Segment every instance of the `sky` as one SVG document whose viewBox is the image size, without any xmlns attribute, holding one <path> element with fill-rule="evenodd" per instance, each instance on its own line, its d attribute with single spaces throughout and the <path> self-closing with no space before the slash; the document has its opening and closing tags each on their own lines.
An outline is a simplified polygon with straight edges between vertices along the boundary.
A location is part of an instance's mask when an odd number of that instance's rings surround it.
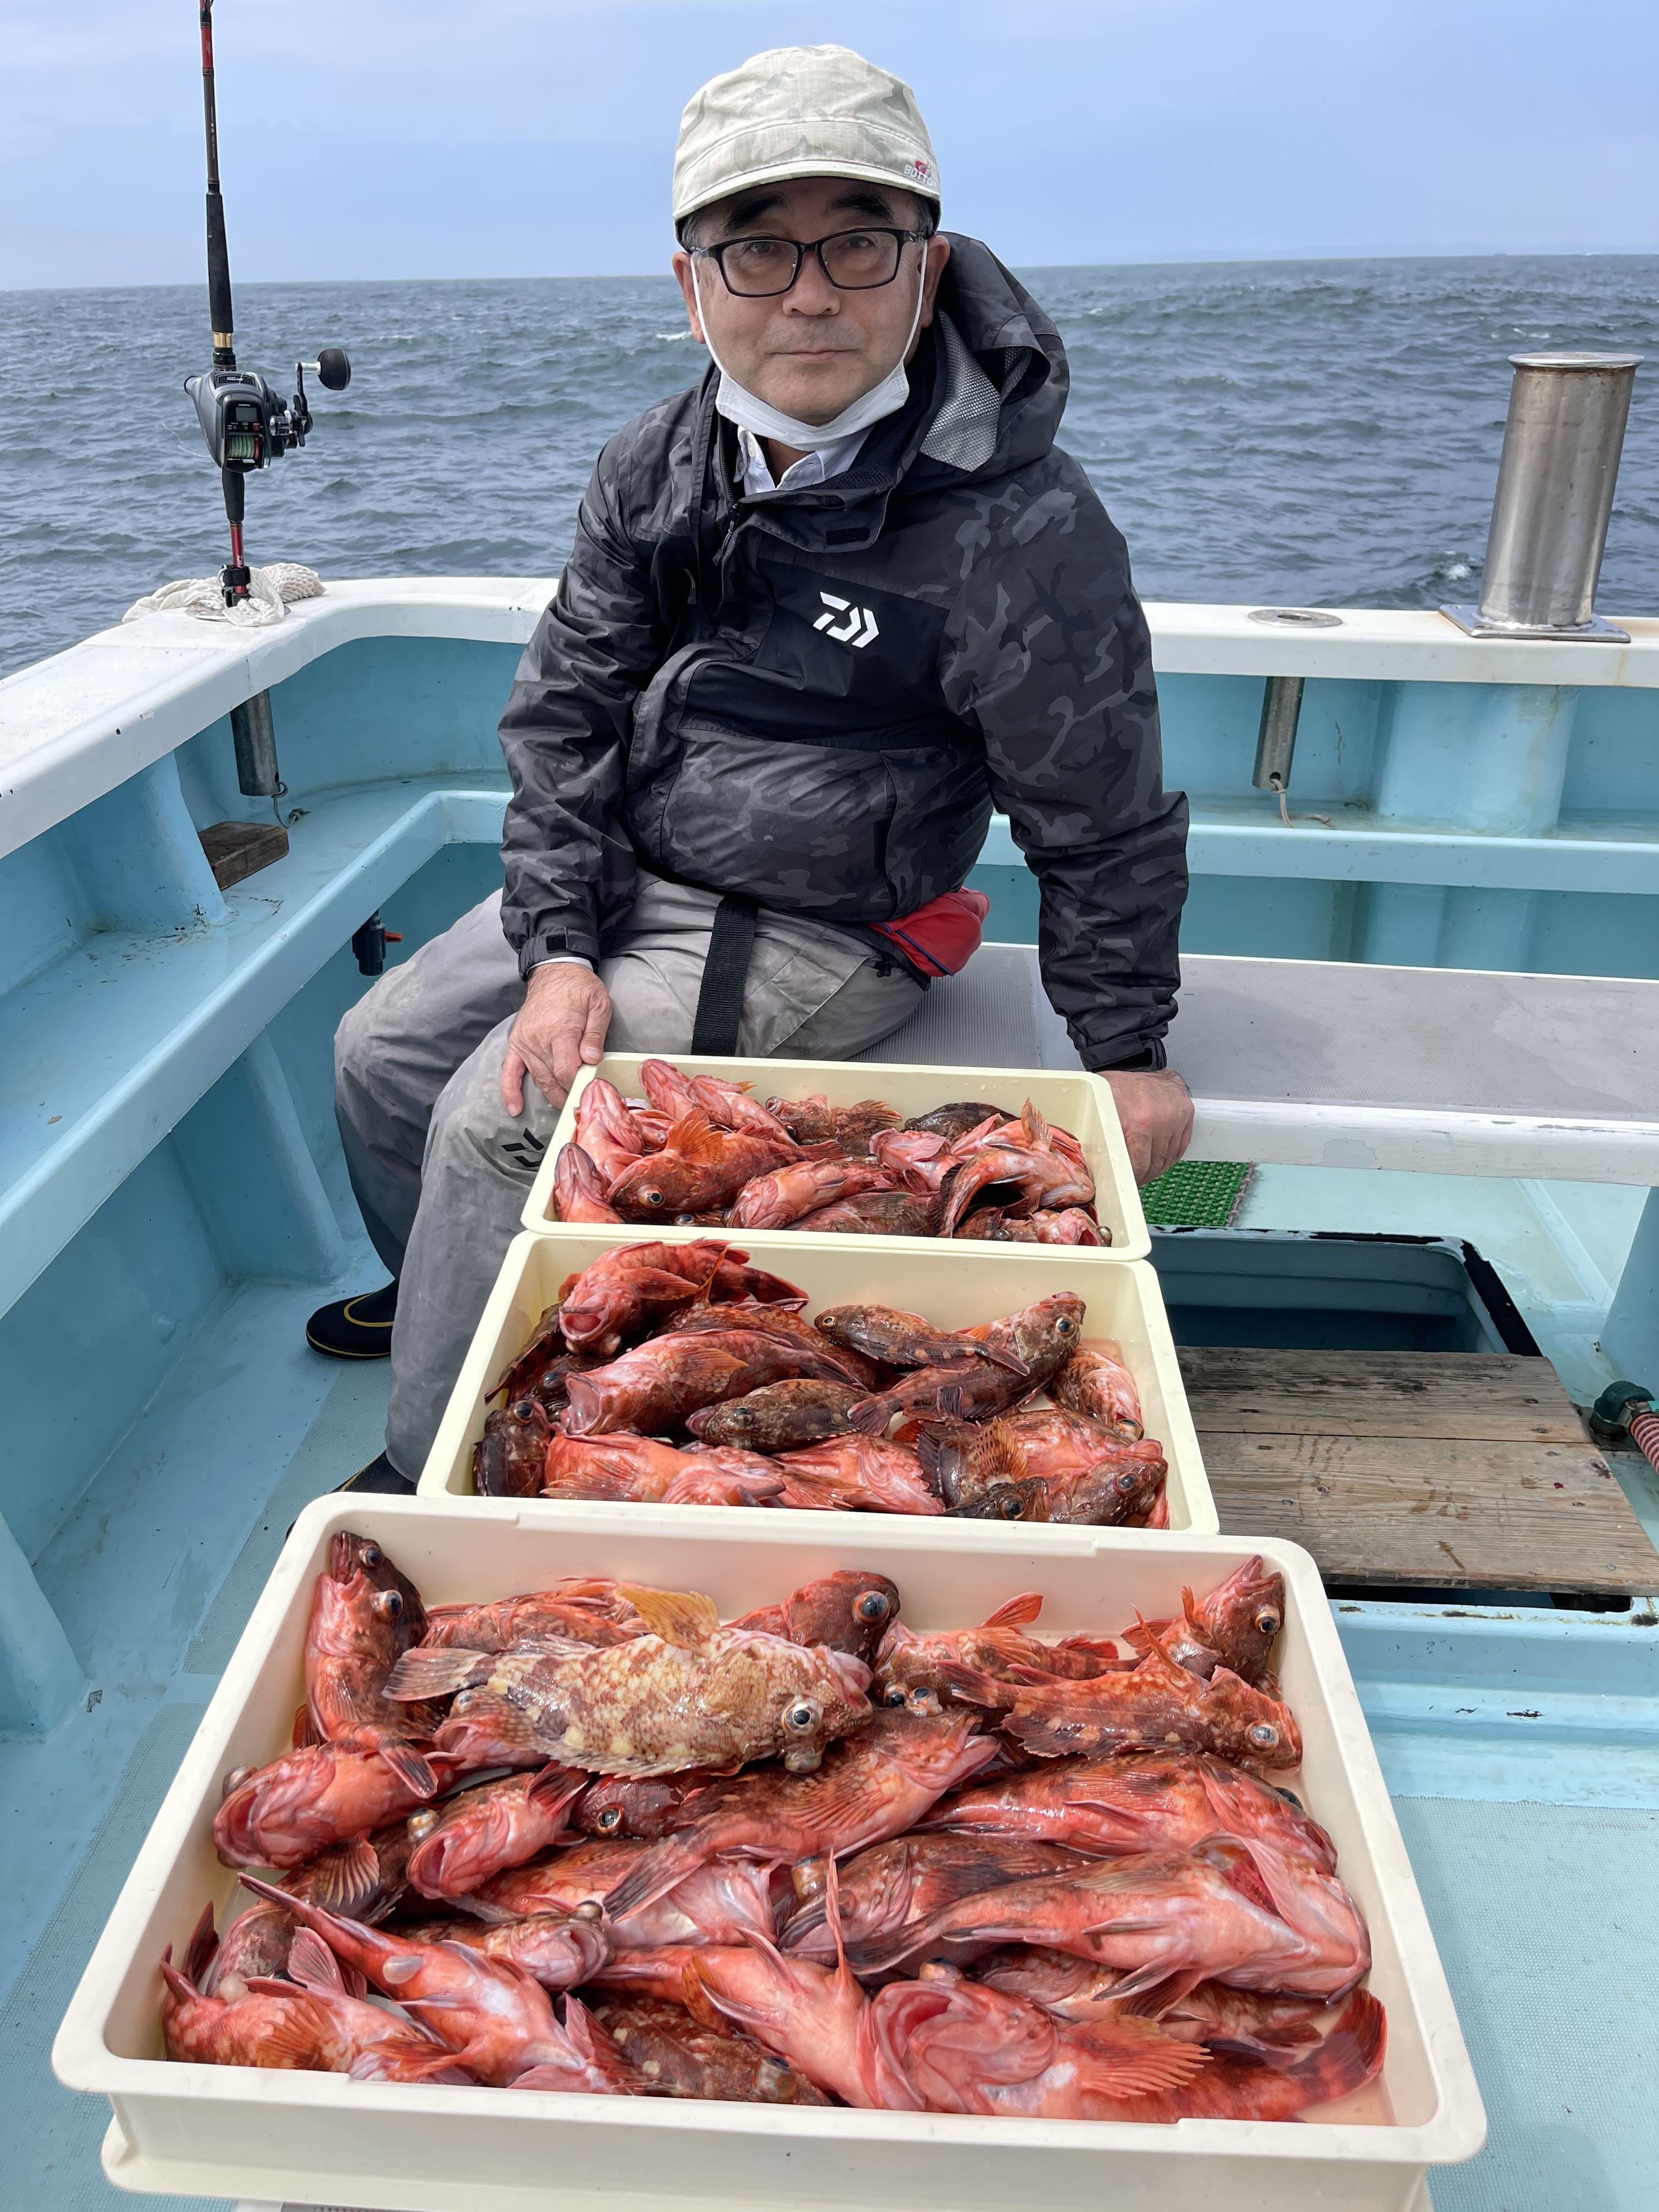
<svg viewBox="0 0 1659 2212">
<path fill-rule="evenodd" d="M 1659 7 L 1646 0 L 217 0 L 221 143 L 234 276 L 239 281 L 532 276 L 645 271 L 665 265 L 669 168 L 681 106 L 701 82 L 764 47 L 795 43 L 848 44 L 913 82 L 935 138 L 948 226 L 984 237 L 1015 265 L 1411 253 L 1646 252 L 1659 247 Z M 197 282 L 202 275 L 203 154 L 194 0 L 0 0 L 0 288 Z"/>
</svg>

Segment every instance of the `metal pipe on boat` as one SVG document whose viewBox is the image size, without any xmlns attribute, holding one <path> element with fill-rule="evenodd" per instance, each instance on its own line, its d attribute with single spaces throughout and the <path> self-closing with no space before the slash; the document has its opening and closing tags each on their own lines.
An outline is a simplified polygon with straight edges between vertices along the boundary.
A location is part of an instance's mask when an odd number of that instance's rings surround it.
<svg viewBox="0 0 1659 2212">
<path fill-rule="evenodd" d="M 1593 603 L 1614 493 L 1636 369 L 1642 356 L 1564 351 L 1510 356 L 1515 372 L 1487 543 L 1482 593 L 1478 608 L 1447 607 L 1441 610 L 1472 635 L 1545 637 L 1628 642 L 1628 634 L 1595 615 Z"/>
<path fill-rule="evenodd" d="M 1252 783 L 1254 788 L 1282 792 L 1289 786 L 1305 680 L 1300 677 L 1273 677 L 1266 679 Z"/>
<path fill-rule="evenodd" d="M 232 708 L 230 716 L 240 788 L 245 796 L 276 797 L 287 792 L 279 773 L 270 692 L 264 689 L 240 705 Z"/>
</svg>

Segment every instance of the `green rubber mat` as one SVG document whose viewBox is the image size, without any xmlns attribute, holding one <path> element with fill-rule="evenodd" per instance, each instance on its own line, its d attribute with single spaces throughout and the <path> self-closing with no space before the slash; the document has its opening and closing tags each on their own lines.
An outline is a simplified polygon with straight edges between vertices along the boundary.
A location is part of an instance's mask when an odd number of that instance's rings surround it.
<svg viewBox="0 0 1659 2212">
<path fill-rule="evenodd" d="M 1256 1170 L 1250 1164 L 1182 1161 L 1142 1188 L 1140 1194 L 1145 1218 L 1150 1226 L 1185 1227 L 1231 1227 Z"/>
</svg>

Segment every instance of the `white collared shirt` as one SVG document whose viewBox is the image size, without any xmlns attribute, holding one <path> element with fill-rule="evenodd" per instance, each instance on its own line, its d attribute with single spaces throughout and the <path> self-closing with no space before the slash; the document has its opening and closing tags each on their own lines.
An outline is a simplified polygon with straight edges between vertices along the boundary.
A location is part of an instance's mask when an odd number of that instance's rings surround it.
<svg viewBox="0 0 1659 2212">
<path fill-rule="evenodd" d="M 781 477 L 775 482 L 760 441 L 746 428 L 739 425 L 737 434 L 739 457 L 742 465 L 742 489 L 750 497 L 777 489 L 812 487 L 846 471 L 854 463 L 869 433 L 860 430 L 827 447 L 811 451 L 786 469 Z"/>
</svg>

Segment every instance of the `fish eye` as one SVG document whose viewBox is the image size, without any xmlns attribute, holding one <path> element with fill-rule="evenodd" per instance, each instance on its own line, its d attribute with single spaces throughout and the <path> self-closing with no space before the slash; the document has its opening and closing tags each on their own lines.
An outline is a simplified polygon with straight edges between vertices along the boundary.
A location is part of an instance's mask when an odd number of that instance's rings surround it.
<svg viewBox="0 0 1659 2212">
<path fill-rule="evenodd" d="M 536 1409 L 534 1399 L 527 1397 L 515 1403 L 512 1409 L 513 1417 L 521 1422 L 528 1421 L 532 1418 Z"/>
<path fill-rule="evenodd" d="M 1132 1473 L 1121 1472 L 1115 1479 L 1115 1487 L 1121 1494 L 1127 1494 L 1137 1487 L 1137 1479 Z"/>
<path fill-rule="evenodd" d="M 1279 1730 L 1270 1723 L 1260 1722 L 1252 1725 L 1247 1732 L 1249 1741 L 1261 1749 L 1267 1750 L 1276 1747 L 1280 1741 Z"/>
<path fill-rule="evenodd" d="M 1282 1617 L 1278 1609 L 1270 1604 L 1262 1606 L 1255 1615 L 1255 1625 L 1259 1633 L 1270 1636 L 1277 1633 L 1282 1625 Z"/>
<path fill-rule="evenodd" d="M 600 1832 L 606 1833 L 613 1832 L 621 1827 L 623 1821 L 623 1813 L 621 1808 L 613 1806 L 607 1808 L 598 1815 L 594 1825 Z"/>
<path fill-rule="evenodd" d="M 893 1709 L 902 1707 L 907 1702 L 907 1692 L 902 1686 L 890 1683 L 882 1693 L 882 1702 L 884 1707 Z"/>
<path fill-rule="evenodd" d="M 394 1621 L 401 1618 L 405 1609 L 405 1602 L 401 1592 L 394 1589 L 382 1591 L 377 1594 L 373 1603 L 373 1611 L 378 1618 Z"/>
<path fill-rule="evenodd" d="M 787 1708 L 782 1717 L 784 1726 L 793 1733 L 804 1734 L 812 1729 L 818 1723 L 820 1717 L 819 1708 L 812 1700 L 802 1698 Z"/>
<path fill-rule="evenodd" d="M 1058 1317 L 1056 1322 L 1057 1334 L 1074 1334 L 1079 1325 L 1076 1316 L 1067 1314 Z"/>
<path fill-rule="evenodd" d="M 1000 1517 L 1009 1520 L 1019 1519 L 1023 1509 L 1021 1498 L 1017 1493 L 1010 1492 L 1003 1494 L 998 1502 L 996 1509 Z"/>
<path fill-rule="evenodd" d="M 434 1810 L 426 1810 L 410 1816 L 407 1832 L 417 1842 L 429 1837 L 440 1823 L 441 1815 Z"/>
<path fill-rule="evenodd" d="M 603 1907 L 598 1899 L 588 1899 L 580 1903 L 572 1909 L 570 1917 L 576 1920 L 589 1922 L 597 1922 L 602 1917 Z"/>
<path fill-rule="evenodd" d="M 372 1571 L 382 1565 L 383 1554 L 377 1544 L 367 1542 L 362 1546 L 359 1554 L 360 1562 L 364 1568 Z"/>
<path fill-rule="evenodd" d="M 232 1770 L 225 1776 L 222 1786 L 222 1796 L 227 1799 L 250 1779 L 258 1770 L 252 1765 L 242 1765 Z"/>
<path fill-rule="evenodd" d="M 659 1188 L 641 1187 L 637 1194 L 641 1202 L 649 1207 L 660 1207 L 665 1202 L 664 1194 Z"/>
<path fill-rule="evenodd" d="M 883 1592 L 872 1591 L 865 1594 L 858 1601 L 854 1609 L 858 1617 L 865 1622 L 872 1623 L 884 1620 L 890 1610 L 890 1602 Z"/>
</svg>

